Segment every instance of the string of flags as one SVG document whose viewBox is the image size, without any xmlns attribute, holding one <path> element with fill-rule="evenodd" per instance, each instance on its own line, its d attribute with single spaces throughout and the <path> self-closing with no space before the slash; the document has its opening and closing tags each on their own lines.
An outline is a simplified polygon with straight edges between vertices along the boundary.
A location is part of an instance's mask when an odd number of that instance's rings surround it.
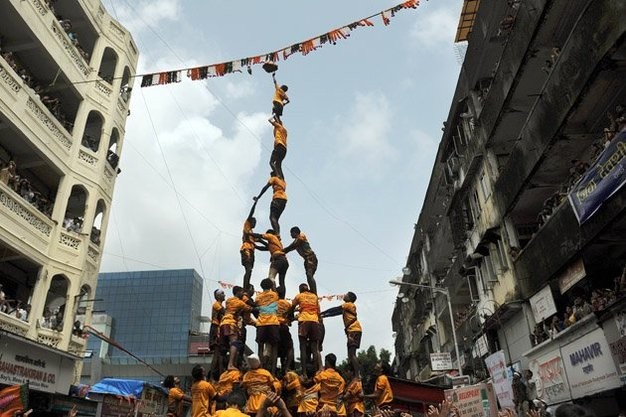
<svg viewBox="0 0 626 417">
<path fill-rule="evenodd" d="M 325 44 L 335 44 L 340 40 L 348 38 L 352 31 L 360 27 L 367 27 L 374 26 L 372 19 L 380 17 L 384 26 L 389 26 L 391 18 L 395 16 L 399 11 L 407 9 L 416 9 L 419 4 L 419 0 L 407 0 L 395 6 L 331 31 L 307 40 L 299 42 L 279 50 L 252 57 L 243 58 L 227 62 L 177 70 L 146 74 L 142 75 L 141 87 L 146 87 L 180 82 L 184 71 L 190 80 L 200 80 L 213 77 L 220 77 L 230 73 L 241 72 L 243 68 L 251 75 L 253 65 L 257 65 L 269 62 L 277 62 L 281 59 L 285 60 L 293 54 L 300 53 L 304 56 L 320 48 Z"/>
<path fill-rule="evenodd" d="M 320 296 L 318 294 L 318 299 L 320 302 L 323 301 L 334 301 L 332 300 L 342 301 L 344 297 L 345 294 L 334 294 L 330 295 L 326 295 Z M 237 285 L 222 281 L 218 281 L 218 283 L 221 287 L 223 289 L 232 289 L 232 288 Z M 262 292 L 258 291 L 255 291 L 256 295 L 260 294 Z M 291 301 L 291 299 L 286 297 L 285 299 L 288 301 Z"/>
</svg>

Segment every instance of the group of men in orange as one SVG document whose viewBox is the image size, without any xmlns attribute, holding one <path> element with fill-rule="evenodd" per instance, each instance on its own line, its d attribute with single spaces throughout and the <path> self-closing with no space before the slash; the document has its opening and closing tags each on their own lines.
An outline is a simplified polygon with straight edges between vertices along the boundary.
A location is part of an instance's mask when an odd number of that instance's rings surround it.
<svg viewBox="0 0 626 417">
<path fill-rule="evenodd" d="M 268 181 L 257 196 L 244 223 L 241 250 L 241 262 L 244 269 L 243 286 L 232 287 L 232 296 L 227 298 L 222 290 L 215 290 L 210 335 L 210 346 L 214 354 L 208 379 L 203 367 L 197 366 L 192 372 L 192 417 L 203 417 L 214 412 L 225 417 L 232 417 L 243 411 L 261 416 L 278 412 L 284 417 L 298 414 L 309 416 L 318 412 L 331 416 L 342 415 L 357 417 L 364 415 L 364 398 L 372 398 L 378 407 L 388 403 L 393 399 L 387 376 L 389 369 L 387 364 L 379 364 L 379 375 L 374 393 L 364 396 L 356 351 L 360 346 L 362 329 L 357 317 L 355 302 L 357 298 L 351 291 L 345 294 L 342 305 L 321 312 L 314 275 L 317 268 L 317 258 L 304 234 L 296 226 L 289 231 L 294 242 L 284 248 L 280 236 L 279 219 L 287 204 L 286 187 L 282 165 L 287 149 L 287 131 L 281 119 L 284 107 L 288 103 L 287 86 L 278 84 L 273 73 L 274 89 L 272 116 L 269 120 L 273 127 L 274 147 L 270 160 L 271 173 Z M 324 335 L 323 318 L 343 315 L 350 368 L 346 375 L 348 384 L 336 370 L 336 356 L 330 352 L 322 362 L 320 350 Z M 294 249 L 304 260 L 307 283 L 300 284 L 298 294 L 290 301 L 286 299 L 285 275 L 289 265 L 286 254 Z M 256 220 L 254 214 L 257 202 L 271 186 L 273 191 L 269 218 L 272 228 L 261 234 L 255 233 Z M 270 251 L 270 268 L 268 277 L 260 281 L 261 292 L 256 292 L 250 283 L 256 250 Z M 242 374 L 242 352 L 245 347 L 247 326 L 255 326 L 258 355 L 250 355 L 247 359 L 248 371 Z M 294 372 L 294 352 L 290 329 L 291 323 L 297 319 L 301 374 Z M 276 378 L 277 362 L 280 358 L 282 379 Z M 224 407 L 226 411 L 214 411 Z"/>
</svg>

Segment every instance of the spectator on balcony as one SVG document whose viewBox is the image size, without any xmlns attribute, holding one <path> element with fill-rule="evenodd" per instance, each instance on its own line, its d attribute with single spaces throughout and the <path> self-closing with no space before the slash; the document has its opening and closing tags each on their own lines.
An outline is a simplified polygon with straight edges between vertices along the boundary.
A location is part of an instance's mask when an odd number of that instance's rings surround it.
<svg viewBox="0 0 626 417">
<path fill-rule="evenodd" d="M 109 164 L 110 164 L 113 169 L 117 168 L 119 161 L 119 156 L 114 152 L 110 150 L 108 150 L 107 153 L 107 160 Z"/>
<path fill-rule="evenodd" d="M 83 337 L 83 330 L 81 322 L 78 320 L 77 319 L 74 323 L 72 330 L 72 334 L 75 336 L 79 337 Z"/>
<path fill-rule="evenodd" d="M 6 312 L 8 308 L 8 306 L 5 293 L 3 291 L 3 286 L 4 285 L 0 284 L 0 312 Z"/>
<path fill-rule="evenodd" d="M 90 237 L 91 242 L 97 245 L 101 244 L 100 243 L 100 230 L 98 229 L 94 226 L 92 226 Z"/>
<path fill-rule="evenodd" d="M 561 321 L 557 315 L 554 315 L 552 319 L 550 326 L 550 332 L 552 337 L 553 337 L 564 329 L 563 324 L 563 322 Z"/>
<path fill-rule="evenodd" d="M 11 188 L 15 188 L 16 170 L 16 165 L 14 161 L 10 160 L 7 166 L 0 170 L 0 181 Z"/>
<path fill-rule="evenodd" d="M 17 319 L 28 322 L 28 318 L 31 308 L 30 304 L 27 304 L 20 301 L 18 301 L 15 309 L 13 313 Z"/>
<path fill-rule="evenodd" d="M 571 306 L 567 306 L 564 315 L 564 327 L 568 327 L 574 324 L 577 320 L 573 310 Z"/>
<path fill-rule="evenodd" d="M 575 298 L 573 311 L 577 321 L 588 315 L 592 313 L 592 308 L 588 301 L 580 297 Z"/>
<path fill-rule="evenodd" d="M 94 138 L 88 134 L 84 134 L 82 140 L 82 145 L 88 148 L 94 152 L 96 152 L 98 148 L 98 141 Z"/>
<path fill-rule="evenodd" d="M 50 328 L 52 327 L 51 323 L 52 317 L 52 312 L 49 307 L 50 306 L 45 306 L 42 315 L 42 321 L 41 326 L 45 328 Z"/>
</svg>

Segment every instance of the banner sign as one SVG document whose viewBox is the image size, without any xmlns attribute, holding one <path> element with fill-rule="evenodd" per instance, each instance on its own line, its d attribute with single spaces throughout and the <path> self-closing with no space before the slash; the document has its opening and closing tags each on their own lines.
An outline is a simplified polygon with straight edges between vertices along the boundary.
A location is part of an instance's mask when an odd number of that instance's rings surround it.
<svg viewBox="0 0 626 417">
<path fill-rule="evenodd" d="M 578 282 L 586 276 L 586 272 L 584 264 L 582 258 L 579 258 L 578 260 L 569 265 L 563 273 L 559 277 L 559 286 L 561 294 L 563 294 Z"/>
<path fill-rule="evenodd" d="M 498 411 L 496 397 L 492 385 L 487 383 L 480 384 L 446 390 L 444 394 L 447 401 L 457 408 L 459 412 L 458 417 L 498 417 Z"/>
<path fill-rule="evenodd" d="M 431 365 L 431 369 L 434 371 L 440 371 L 453 369 L 452 361 L 450 352 L 444 352 L 440 353 L 430 353 Z"/>
<path fill-rule="evenodd" d="M 0 417 L 14 417 L 15 413 L 21 410 L 26 410 L 28 406 L 28 384 L 24 384 L 22 385 L 16 385 L 8 387 L 0 391 Z"/>
<path fill-rule="evenodd" d="M 507 369 L 504 351 L 501 350 L 485 358 L 485 362 L 494 385 L 495 392 L 501 408 L 515 408 L 513 400 L 513 392 L 511 379 L 509 379 L 509 373 Z"/>
<path fill-rule="evenodd" d="M 536 323 L 539 323 L 543 321 L 547 318 L 557 313 L 557 311 L 551 290 L 550 286 L 548 285 L 532 296 L 529 300 L 533 313 L 534 318 Z"/>
<path fill-rule="evenodd" d="M 626 181 L 626 128 L 615 136 L 608 146 L 600 155 L 571 191 L 568 197 L 579 224 L 584 223 L 601 207 L 603 203 L 622 187 Z"/>
<path fill-rule="evenodd" d="M 616 388 L 621 385 L 611 352 L 605 336 L 603 330 L 599 328 L 569 344 L 562 347 L 561 352 L 571 390 L 572 398 L 581 398 L 598 392 Z"/>
<path fill-rule="evenodd" d="M 536 385 L 537 397 L 545 402 L 549 405 L 566 401 L 571 399 L 568 381 L 567 380 L 563 363 L 559 349 L 554 350 L 536 358 L 529 358 L 529 368 L 533 375 L 533 379 Z"/>
</svg>

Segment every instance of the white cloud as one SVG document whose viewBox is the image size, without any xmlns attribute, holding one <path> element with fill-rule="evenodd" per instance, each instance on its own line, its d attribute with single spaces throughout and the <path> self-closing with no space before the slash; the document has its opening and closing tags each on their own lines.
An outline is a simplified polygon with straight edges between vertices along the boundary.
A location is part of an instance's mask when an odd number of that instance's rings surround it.
<svg viewBox="0 0 626 417">
<path fill-rule="evenodd" d="M 432 49 L 444 45 L 451 45 L 453 44 L 459 17 L 458 13 L 453 8 L 432 8 L 424 8 L 425 12 L 417 14 L 417 18 L 411 30 L 410 35 L 419 45 Z"/>
<path fill-rule="evenodd" d="M 340 125 L 337 136 L 340 155 L 349 158 L 357 158 L 361 161 L 366 161 L 371 164 L 378 164 L 393 155 L 394 151 L 389 142 L 388 134 L 390 130 L 392 115 L 388 100 L 382 93 L 377 92 L 364 93 L 357 93 L 352 109 L 345 119 L 340 117 L 337 121 Z"/>
<path fill-rule="evenodd" d="M 110 10 L 115 18 L 123 22 L 125 27 L 132 33 L 135 34 L 148 28 L 156 28 L 165 20 L 175 21 L 180 18 L 181 5 L 179 0 L 150 0 L 141 2 L 128 2 L 124 5 L 118 5 Z"/>
</svg>

